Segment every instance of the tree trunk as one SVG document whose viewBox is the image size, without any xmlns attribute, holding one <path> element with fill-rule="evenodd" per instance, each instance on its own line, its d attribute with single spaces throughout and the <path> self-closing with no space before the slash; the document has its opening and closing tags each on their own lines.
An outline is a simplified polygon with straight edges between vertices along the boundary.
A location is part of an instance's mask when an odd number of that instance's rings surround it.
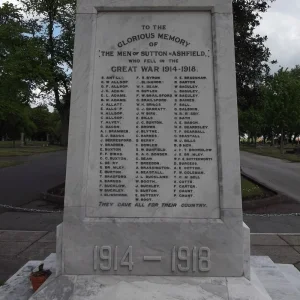
<svg viewBox="0 0 300 300">
<path fill-rule="evenodd" d="M 293 144 L 297 144 L 297 138 L 299 137 L 299 133 L 296 132 L 294 135 L 293 142 Z M 298 141 L 299 141 L 299 140 L 298 139 Z"/>
<path fill-rule="evenodd" d="M 62 127 L 61 141 L 61 145 L 67 147 L 68 143 L 68 139 L 69 125 L 69 108 L 67 109 L 65 109 L 61 115 Z"/>
<path fill-rule="evenodd" d="M 21 142 L 20 140 L 21 145 L 19 146 L 24 147 L 24 132 L 22 132 L 21 135 Z"/>
<path fill-rule="evenodd" d="M 281 133 L 280 148 L 280 152 L 283 156 L 284 152 L 284 131 L 282 127 Z"/>
</svg>

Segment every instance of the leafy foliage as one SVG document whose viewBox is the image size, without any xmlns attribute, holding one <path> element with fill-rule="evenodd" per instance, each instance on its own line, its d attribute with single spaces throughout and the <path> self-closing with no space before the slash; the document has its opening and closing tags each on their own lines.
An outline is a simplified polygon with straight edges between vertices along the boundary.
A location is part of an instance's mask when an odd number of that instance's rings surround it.
<svg viewBox="0 0 300 300">
<path fill-rule="evenodd" d="M 300 79 L 297 72 L 298 66 L 294 70 L 290 70 L 281 68 L 270 80 L 269 79 L 263 89 L 264 93 L 264 111 L 265 117 L 268 123 L 272 127 L 274 132 L 281 134 L 281 147 L 283 152 L 283 138 L 287 131 L 295 128 L 299 126 L 300 114 L 300 96 L 299 92 L 300 88 Z"/>
<path fill-rule="evenodd" d="M 44 140 L 44 142 L 47 138 L 47 135 L 49 131 L 50 127 L 50 115 L 51 115 L 46 105 L 41 105 L 39 106 L 31 109 L 30 113 L 30 117 L 32 121 L 35 125 L 36 126 L 36 130 L 32 136 L 33 140 Z"/>
<path fill-rule="evenodd" d="M 45 85 L 43 86 L 42 90 L 49 98 L 49 95 L 53 96 L 53 104 L 59 113 L 61 117 L 64 126 L 62 144 L 67 145 L 67 139 L 71 90 L 71 81 L 74 40 L 75 26 L 75 12 L 76 0 L 19 0 L 24 6 L 26 12 L 31 13 L 35 15 L 39 15 L 40 21 L 44 26 L 39 33 L 43 38 L 45 50 L 47 54 L 49 65 L 49 71 L 47 80 Z"/>
<path fill-rule="evenodd" d="M 52 103 L 60 115 L 62 122 L 57 128 L 64 129 L 64 140 L 63 145 L 67 143 L 68 124 L 71 89 L 71 82 L 73 53 L 75 22 L 75 9 L 76 1 L 64 0 L 21 0 L 20 2 L 26 15 L 25 20 L 20 9 L 9 3 L 4 3 L 0 8 L 0 101 L 15 101 L 23 103 L 32 103 L 36 97 L 36 92 L 39 91 L 39 96 Z"/>
<path fill-rule="evenodd" d="M 30 110 L 30 117 L 32 121 L 35 125 L 37 129 L 31 137 L 35 140 L 47 140 L 47 134 L 50 140 L 50 143 L 56 143 L 60 140 L 61 134 L 61 120 L 59 115 L 57 111 L 50 113 L 46 105 L 41 105 Z"/>
<path fill-rule="evenodd" d="M 264 44 L 268 37 L 255 34 L 255 30 L 260 24 L 261 14 L 267 11 L 270 6 L 269 4 L 276 0 L 233 0 L 234 23 L 235 35 L 236 65 L 238 102 L 239 108 L 243 111 L 256 104 L 260 90 L 259 85 L 269 76 L 270 68 L 268 63 L 271 55 L 270 51 Z M 272 61 L 271 63 L 276 63 L 276 61 Z"/>
<path fill-rule="evenodd" d="M 261 109 L 255 109 L 252 107 L 245 111 L 239 110 L 239 118 L 241 126 L 240 127 L 240 131 L 243 130 L 248 133 L 249 136 L 255 137 L 255 141 L 260 134 L 261 136 L 261 131 L 264 123 L 263 114 Z"/>
<path fill-rule="evenodd" d="M 36 129 L 35 125 L 30 118 L 29 114 L 30 108 L 24 104 L 14 101 L 0 101 L 0 136 L 8 136 L 14 140 L 19 139 L 22 131 L 29 135 L 33 134 Z"/>
<path fill-rule="evenodd" d="M 0 8 L 0 91 L 0 101 L 19 101 L 23 103 L 28 103 L 34 99 L 34 92 L 38 85 L 42 82 L 46 76 L 47 64 L 47 58 L 43 47 L 43 43 L 40 37 L 35 36 L 35 29 L 38 29 L 34 21 L 25 21 L 20 9 L 8 3 L 4 3 Z"/>
<path fill-rule="evenodd" d="M 265 82 L 259 86 L 259 97 L 256 104 L 244 111 L 240 111 L 240 135 L 246 134 L 251 137 L 257 137 L 262 135 L 273 140 L 276 137 L 281 137 L 281 151 L 283 154 L 283 149 L 285 137 L 294 137 L 294 141 L 299 136 L 300 130 L 300 96 L 299 92 L 300 88 L 300 78 L 299 73 L 300 67 L 298 66 L 291 70 L 281 68 L 274 74 L 264 81 Z"/>
<path fill-rule="evenodd" d="M 11 103 L 13 101 L 20 103 L 29 103 L 33 101 L 35 92 L 37 88 L 41 91 L 39 96 L 44 96 L 55 108 L 55 112 L 51 114 L 40 107 L 30 113 L 37 127 L 35 135 L 44 134 L 46 129 L 54 137 L 61 137 L 63 146 L 67 144 L 67 139 L 71 90 L 71 84 L 75 21 L 75 12 L 76 0 L 18 0 L 23 6 L 26 17 L 25 21 L 20 10 L 11 4 L 3 4 L 0 8 L 0 41 L 0 101 L 6 101 L 5 108 L 11 107 L 13 114 L 20 112 L 19 106 Z M 249 133 L 254 136 L 264 133 L 272 134 L 275 127 L 274 123 L 279 117 L 273 118 L 271 114 L 265 116 L 266 104 L 266 98 L 272 99 L 266 93 L 266 87 L 270 87 L 271 81 L 269 62 L 271 52 L 264 44 L 267 38 L 256 34 L 255 30 L 259 25 L 262 13 L 266 12 L 273 0 L 233 0 L 235 37 L 237 87 L 240 121 L 240 134 Z M 285 126 L 294 126 L 294 131 L 300 131 L 299 122 L 294 121 Z M 291 71 L 300 78 L 300 68 Z"/>
<path fill-rule="evenodd" d="M 35 36 L 37 25 L 32 21 L 25 21 L 20 9 L 9 3 L 4 3 L 0 8 L 0 109 L 0 136 L 8 136 L 13 139 L 20 138 L 21 131 L 31 135 L 36 129 L 34 124 L 30 119 L 29 112 L 30 108 L 28 104 L 33 101 L 36 87 L 43 81 L 47 67 L 46 54 L 43 47 L 41 38 Z"/>
<path fill-rule="evenodd" d="M 61 140 L 62 126 L 61 118 L 58 112 L 55 110 L 54 112 L 50 114 L 50 119 L 49 117 L 50 125 L 48 133 L 50 134 L 50 142 L 53 143 Z"/>
</svg>

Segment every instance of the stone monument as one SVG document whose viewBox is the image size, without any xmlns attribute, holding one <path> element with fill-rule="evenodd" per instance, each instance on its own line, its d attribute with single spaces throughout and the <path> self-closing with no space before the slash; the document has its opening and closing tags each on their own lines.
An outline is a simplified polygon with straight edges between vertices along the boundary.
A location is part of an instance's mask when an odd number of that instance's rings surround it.
<svg viewBox="0 0 300 300">
<path fill-rule="evenodd" d="M 170 275 L 210 277 L 215 276 L 243 276 L 243 229 L 241 200 L 238 131 L 231 1 L 94 1 L 78 1 L 75 53 L 65 204 L 62 241 L 62 274 L 71 275 Z"/>
<path fill-rule="evenodd" d="M 59 226 L 57 233 L 57 274 L 31 299 L 154 299 L 230 299 L 230 291 L 228 277 L 241 278 L 241 290 L 254 288 L 245 276 L 249 279 L 249 231 L 243 228 L 240 176 L 232 5 L 232 0 L 77 0 L 76 30 L 65 203 L 63 224 Z M 251 296 L 242 299 L 269 299 Z"/>
</svg>

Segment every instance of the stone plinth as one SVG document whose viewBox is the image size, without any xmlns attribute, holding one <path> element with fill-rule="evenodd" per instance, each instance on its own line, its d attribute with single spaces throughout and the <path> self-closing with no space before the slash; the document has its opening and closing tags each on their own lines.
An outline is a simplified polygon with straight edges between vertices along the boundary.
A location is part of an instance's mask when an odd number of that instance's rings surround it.
<svg viewBox="0 0 300 300">
<path fill-rule="evenodd" d="M 244 278 L 199 278 L 183 277 L 167 277 L 153 276 L 149 277 L 123 276 L 62 276 L 50 282 L 29 300 L 67 300 L 108 300 L 141 300 L 139 299 L 148 300 L 156 299 L 165 300 L 181 300 L 179 299 L 191 300 L 195 299 L 200 300 L 271 300 L 266 291 L 262 290 L 260 286 L 256 286 Z"/>
<path fill-rule="evenodd" d="M 117 300 L 154 299 L 187 299 L 218 300 L 222 299 L 231 300 L 275 300 L 279 299 L 290 300 L 298 300 L 300 296 L 300 272 L 292 265 L 274 264 L 269 257 L 251 257 L 251 281 L 244 278 L 223 277 L 205 278 L 186 277 L 134 276 L 68 276 L 64 275 L 55 277 L 55 255 L 51 254 L 44 262 L 46 268 L 52 270 L 53 274 L 37 292 L 33 293 L 29 279 L 29 276 L 33 269 L 42 262 L 30 261 L 6 282 L 4 286 L 0 287 L 0 299 L 3 300 L 41 300 L 84 300 L 99 300 L 104 299 Z"/>
</svg>

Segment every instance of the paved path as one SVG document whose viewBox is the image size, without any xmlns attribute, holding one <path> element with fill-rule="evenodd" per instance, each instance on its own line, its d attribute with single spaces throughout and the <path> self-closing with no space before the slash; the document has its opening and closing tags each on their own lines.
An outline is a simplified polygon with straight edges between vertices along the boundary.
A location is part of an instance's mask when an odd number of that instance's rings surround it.
<svg viewBox="0 0 300 300">
<path fill-rule="evenodd" d="M 285 195 L 295 200 L 300 201 L 300 163 L 294 163 L 278 159 L 265 156 L 258 155 L 246 152 L 241 152 L 241 165 L 243 172 L 259 181 L 272 189 Z"/>
<path fill-rule="evenodd" d="M 39 198 L 40 194 L 44 192 L 48 189 L 64 182 L 66 169 L 66 151 L 59 151 L 57 152 L 53 152 L 31 156 L 23 165 L 0 169 L 0 204 L 6 204 L 16 206 L 21 206 L 35 199 Z M 0 208 L 0 213 L 4 211 L 4 210 Z"/>
<path fill-rule="evenodd" d="M 0 230 L 15 230 L 38 231 L 55 231 L 57 226 L 63 221 L 63 213 L 56 212 L 54 213 L 36 213 L 20 212 L 16 212 L 8 211 L 0 214 Z M 38 209 L 44 209 L 43 207 Z"/>
<path fill-rule="evenodd" d="M 6 281 L 14 273 L 27 262 L 30 260 L 43 260 L 49 255 L 56 252 L 56 243 L 55 232 L 41 231 L 0 231 L 0 282 Z"/>
<path fill-rule="evenodd" d="M 251 233 L 300 233 L 300 217 L 294 216 L 275 216 L 269 217 L 249 216 L 244 216 L 244 221 L 250 229 Z M 0 223 L 0 230 L 1 228 L 1 222 Z"/>
</svg>

